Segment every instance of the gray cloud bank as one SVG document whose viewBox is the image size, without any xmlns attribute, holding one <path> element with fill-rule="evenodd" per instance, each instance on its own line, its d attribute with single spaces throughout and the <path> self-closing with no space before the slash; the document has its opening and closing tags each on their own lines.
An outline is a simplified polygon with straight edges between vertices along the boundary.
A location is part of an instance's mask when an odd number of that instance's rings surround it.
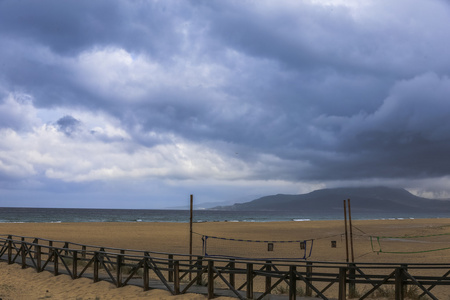
<svg viewBox="0 0 450 300">
<path fill-rule="evenodd" d="M 243 195 L 306 192 L 316 188 L 342 185 L 383 184 L 402 186 L 422 195 L 447 197 L 450 193 L 448 156 L 450 152 L 450 70 L 449 41 L 450 5 L 444 1 L 192 1 L 4 1 L 0 2 L 0 188 L 8 206 L 98 206 L 121 207 L 125 197 L 131 207 L 165 207 L 190 193 L 198 194 L 205 202 L 235 199 Z"/>
</svg>

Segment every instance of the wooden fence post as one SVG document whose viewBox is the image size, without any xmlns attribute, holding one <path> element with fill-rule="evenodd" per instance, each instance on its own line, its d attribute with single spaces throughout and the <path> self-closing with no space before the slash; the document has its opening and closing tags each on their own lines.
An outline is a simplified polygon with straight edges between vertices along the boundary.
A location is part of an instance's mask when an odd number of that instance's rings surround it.
<svg viewBox="0 0 450 300">
<path fill-rule="evenodd" d="M 289 268 L 289 300 L 295 300 L 296 298 L 296 276 L 295 271 L 296 273 L 296 267 L 292 265 Z"/>
<path fill-rule="evenodd" d="M 42 270 L 41 263 L 42 265 L 41 258 L 41 254 L 42 256 L 41 250 L 41 246 L 39 245 L 35 245 L 36 257 L 35 256 L 36 262 L 36 264 L 37 272 L 41 272 Z"/>
<path fill-rule="evenodd" d="M 203 257 L 199 256 L 197 258 L 197 278 L 196 283 L 197 285 L 201 285 L 202 283 L 202 258 Z"/>
<path fill-rule="evenodd" d="M 405 295 L 404 275 L 404 268 L 402 264 L 402 267 L 400 267 L 396 268 L 395 273 L 395 300 L 403 300 Z"/>
<path fill-rule="evenodd" d="M 10 234 L 8 237 L 8 264 L 12 264 L 13 263 L 12 260 L 12 237 Z"/>
<path fill-rule="evenodd" d="M 50 258 L 53 253 L 53 241 L 49 241 L 49 250 L 48 254 Z M 50 261 L 52 261 L 51 259 Z"/>
<path fill-rule="evenodd" d="M 347 272 L 347 268 L 345 267 L 340 267 L 339 270 L 339 292 L 338 299 L 341 300 L 345 300 L 346 298 L 346 287 L 347 279 L 346 281 Z"/>
<path fill-rule="evenodd" d="M 143 277 L 144 291 L 148 291 L 149 289 L 149 273 L 147 253 L 146 253 L 144 258 L 143 265 Z"/>
<path fill-rule="evenodd" d="M 104 247 L 101 247 L 98 253 L 98 262 L 99 270 L 103 267 L 105 269 L 107 269 L 107 266 L 105 264 L 105 251 Z"/>
<path fill-rule="evenodd" d="M 21 263 L 22 269 L 25 269 L 26 267 L 26 246 L 25 242 L 22 241 L 21 244 L 21 250 L 20 248 L 21 256 Z"/>
<path fill-rule="evenodd" d="M 210 299 L 214 298 L 214 273 L 213 269 L 214 267 L 214 263 L 212 260 L 208 260 L 208 281 L 207 285 L 208 289 L 208 299 Z"/>
<path fill-rule="evenodd" d="M 78 251 L 74 250 L 73 249 L 72 266 L 72 279 L 76 279 L 78 276 L 78 268 L 77 270 L 78 262 Z"/>
<path fill-rule="evenodd" d="M 94 253 L 94 260 L 93 262 L 94 266 L 94 270 L 93 279 L 94 283 L 99 281 L 99 253 L 100 252 L 96 251 Z"/>
<path fill-rule="evenodd" d="M 265 291 L 266 293 L 270 293 L 271 285 L 271 276 L 266 276 L 265 281 Z M 266 261 L 266 265 L 265 270 L 270 273 L 271 271 L 271 261 Z"/>
<path fill-rule="evenodd" d="M 171 254 L 168 255 L 169 260 L 168 265 L 168 280 L 169 282 L 173 282 L 173 255 Z"/>
<path fill-rule="evenodd" d="M 174 263 L 174 291 L 175 295 L 181 294 L 180 293 L 180 283 L 179 268 L 180 270 L 179 262 L 177 259 Z"/>
<path fill-rule="evenodd" d="M 67 242 L 65 242 L 63 247 L 65 250 L 64 249 L 64 253 L 67 257 L 69 255 L 68 251 L 69 247 L 69 243 Z"/>
<path fill-rule="evenodd" d="M 33 240 L 33 244 L 35 249 L 34 257 L 36 260 L 37 257 L 37 253 L 36 248 L 38 244 L 38 239 L 36 238 Z"/>
<path fill-rule="evenodd" d="M 251 263 L 247 263 L 247 276 L 246 281 L 247 279 L 247 284 L 246 295 L 247 299 L 253 299 L 253 264 Z"/>
<path fill-rule="evenodd" d="M 235 272 L 234 274 L 235 266 L 235 259 L 230 259 L 230 270 L 231 270 L 229 274 L 229 282 L 230 284 L 234 289 L 235 285 Z"/>
<path fill-rule="evenodd" d="M 349 266 L 348 273 L 349 271 L 348 282 L 349 294 L 349 298 L 353 298 L 356 297 L 356 283 L 355 285 L 356 266 L 354 263 L 350 263 Z"/>
<path fill-rule="evenodd" d="M 84 244 L 82 247 L 82 258 L 85 259 L 86 257 L 86 247 Z"/>
<path fill-rule="evenodd" d="M 305 282 L 305 296 L 310 297 L 312 296 L 312 290 L 308 283 L 311 283 L 312 276 L 313 264 L 312 262 L 307 262 L 306 265 L 306 281 L 308 282 Z"/>
<path fill-rule="evenodd" d="M 121 285 L 116 287 L 121 287 L 122 285 L 122 267 L 126 264 L 125 260 L 126 260 L 125 250 L 120 250 L 120 255 L 119 254 L 117 257 L 118 260 L 120 256 L 120 272 L 119 269 L 119 261 L 117 261 L 117 284 L 121 283 L 119 284 Z"/>
<path fill-rule="evenodd" d="M 57 249 L 53 248 L 51 248 L 52 253 L 53 257 L 54 265 L 54 276 L 60 275 L 59 274 L 59 259 L 57 251 Z"/>
<path fill-rule="evenodd" d="M 116 265 L 117 263 L 116 270 L 116 287 L 121 287 L 122 283 L 122 268 L 123 258 L 122 254 L 118 254 L 116 258 Z"/>
</svg>

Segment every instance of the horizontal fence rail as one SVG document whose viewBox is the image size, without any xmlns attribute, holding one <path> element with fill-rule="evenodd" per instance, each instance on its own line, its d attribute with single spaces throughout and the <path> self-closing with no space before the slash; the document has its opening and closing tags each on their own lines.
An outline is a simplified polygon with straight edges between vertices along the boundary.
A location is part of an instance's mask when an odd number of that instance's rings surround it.
<svg viewBox="0 0 450 300">
<path fill-rule="evenodd" d="M 0 258 L 9 264 L 18 263 L 24 268 L 32 267 L 38 272 L 46 270 L 51 272 L 55 275 L 66 274 L 75 279 L 82 277 L 89 278 L 96 282 L 103 280 L 111 282 L 117 287 L 128 285 L 139 285 L 145 290 L 156 288 L 165 289 L 174 295 L 183 294 L 189 292 L 206 294 L 209 299 L 219 295 L 230 296 L 240 299 L 268 299 L 269 295 L 285 293 L 284 299 L 295 299 L 299 296 L 326 299 L 334 298 L 343 299 L 352 298 L 365 299 L 374 295 L 387 287 L 391 289 L 394 299 L 405 299 L 409 288 L 414 288 L 419 296 L 426 296 L 430 299 L 439 299 L 433 293 L 440 288 L 450 294 L 450 264 L 399 264 L 318 262 L 291 260 L 258 260 L 219 258 L 113 248 L 85 245 L 69 242 L 11 235 L 0 235 Z"/>
</svg>

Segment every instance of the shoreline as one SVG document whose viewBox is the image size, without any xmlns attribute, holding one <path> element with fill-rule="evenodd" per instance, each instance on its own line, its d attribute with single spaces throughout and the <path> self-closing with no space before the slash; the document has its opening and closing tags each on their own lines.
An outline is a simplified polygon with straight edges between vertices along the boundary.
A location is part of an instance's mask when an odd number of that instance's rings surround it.
<svg viewBox="0 0 450 300">
<path fill-rule="evenodd" d="M 28 223 L 37 224 L 67 224 L 90 223 L 96 224 L 97 223 L 162 223 L 166 223 L 188 224 L 190 221 L 144 221 L 140 220 L 132 221 L 98 221 L 95 220 L 91 221 L 0 221 L 0 224 L 30 224 Z M 291 222 L 312 222 L 335 221 L 344 221 L 344 218 L 340 219 L 339 218 L 333 219 L 318 219 L 300 218 L 302 219 L 282 220 L 222 220 L 202 221 L 204 220 L 197 221 L 193 221 L 193 224 L 212 223 L 268 223 Z M 450 219 L 450 216 L 446 217 L 437 217 L 433 218 L 427 217 L 409 217 L 365 218 L 352 218 L 352 221 L 391 221 L 414 220 L 441 220 Z"/>
</svg>

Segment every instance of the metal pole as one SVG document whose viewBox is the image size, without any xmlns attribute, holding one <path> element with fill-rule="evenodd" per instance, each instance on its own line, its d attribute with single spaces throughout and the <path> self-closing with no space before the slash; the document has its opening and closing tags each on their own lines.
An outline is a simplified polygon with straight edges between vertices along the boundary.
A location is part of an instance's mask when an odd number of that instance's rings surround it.
<svg viewBox="0 0 450 300">
<path fill-rule="evenodd" d="M 348 211 L 349 223 L 350 237 L 351 255 L 351 262 L 354 262 L 354 252 L 353 241 L 352 226 L 351 213 L 350 200 L 349 198 L 347 203 L 348 205 Z"/>
<path fill-rule="evenodd" d="M 348 264 L 349 260 L 349 256 L 348 245 L 348 239 L 347 226 L 347 222 L 346 205 L 346 200 L 343 200 L 344 206 L 344 212 L 345 228 L 345 232 L 346 248 L 346 261 Z"/>
<path fill-rule="evenodd" d="M 190 239 L 189 252 L 190 258 L 189 256 L 190 265 L 192 265 L 192 257 L 193 239 L 193 196 L 191 193 L 190 198 Z M 192 280 L 192 275 L 190 271 L 189 276 L 189 280 Z"/>
</svg>

